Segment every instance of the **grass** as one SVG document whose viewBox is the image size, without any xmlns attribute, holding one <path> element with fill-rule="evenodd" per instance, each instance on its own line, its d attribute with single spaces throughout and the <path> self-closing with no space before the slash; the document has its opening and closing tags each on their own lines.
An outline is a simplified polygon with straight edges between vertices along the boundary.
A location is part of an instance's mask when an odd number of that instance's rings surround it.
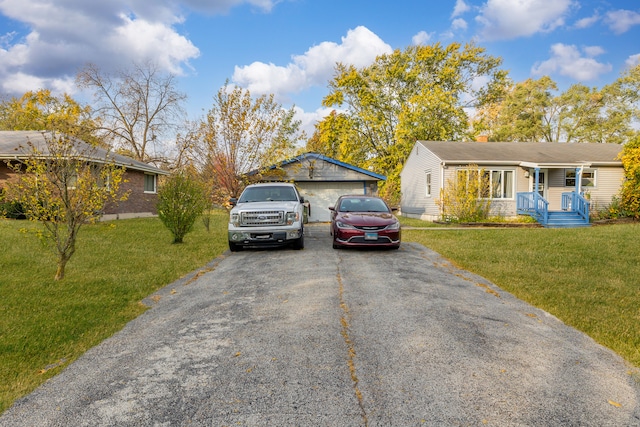
<svg viewBox="0 0 640 427">
<path fill-rule="evenodd" d="M 428 229 L 403 229 L 403 240 L 419 242 L 444 256 L 462 268 L 483 276 L 504 290 L 554 315 L 567 324 L 586 333 L 599 343 L 612 349 L 636 367 L 640 367 L 640 284 L 640 257 L 637 250 L 637 242 L 640 235 L 640 223 L 568 229 L 520 228 L 449 230 Z"/>
<path fill-rule="evenodd" d="M 140 301 L 158 289 L 203 266 L 227 249 L 226 237 L 227 211 L 215 211 L 211 219 L 211 229 L 208 233 L 201 221 L 197 221 L 194 231 L 186 235 L 184 244 L 172 244 L 172 236 L 157 218 L 120 220 L 85 226 L 80 231 L 76 253 L 68 264 L 65 279 L 58 282 L 53 280 L 56 268 L 54 256 L 30 233 L 20 233 L 20 228 L 35 229 L 38 225 L 25 221 L 0 220 L 0 233 L 5 249 L 0 258 L 0 361 L 0 413 L 8 408 L 14 400 L 28 393 L 76 359 L 87 350 L 122 328 L 125 324 L 146 310 Z"/>
</svg>

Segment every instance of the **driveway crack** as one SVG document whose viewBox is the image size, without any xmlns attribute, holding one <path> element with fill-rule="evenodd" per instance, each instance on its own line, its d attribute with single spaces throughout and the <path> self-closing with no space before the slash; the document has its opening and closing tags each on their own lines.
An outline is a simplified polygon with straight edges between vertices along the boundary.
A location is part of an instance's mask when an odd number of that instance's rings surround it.
<svg viewBox="0 0 640 427">
<path fill-rule="evenodd" d="M 338 265 L 337 274 L 337 279 L 339 287 L 339 301 L 342 312 L 340 321 L 341 323 L 341 334 L 347 347 L 348 355 L 347 362 L 354 390 L 361 413 L 365 427 L 368 427 L 368 421 L 367 414 L 364 407 L 362 394 L 358 385 L 358 379 L 355 364 L 356 350 L 350 335 L 350 330 L 351 314 L 348 306 L 344 298 L 344 286 L 340 270 L 340 265 Z"/>
</svg>

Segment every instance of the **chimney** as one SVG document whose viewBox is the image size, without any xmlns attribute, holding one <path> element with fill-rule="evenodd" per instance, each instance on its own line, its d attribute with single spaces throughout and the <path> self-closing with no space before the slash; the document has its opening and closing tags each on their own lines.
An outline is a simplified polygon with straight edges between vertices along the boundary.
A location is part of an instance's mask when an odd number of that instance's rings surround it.
<svg viewBox="0 0 640 427">
<path fill-rule="evenodd" d="M 477 142 L 488 142 L 488 135 L 484 134 L 481 134 L 477 136 L 476 139 Z"/>
</svg>

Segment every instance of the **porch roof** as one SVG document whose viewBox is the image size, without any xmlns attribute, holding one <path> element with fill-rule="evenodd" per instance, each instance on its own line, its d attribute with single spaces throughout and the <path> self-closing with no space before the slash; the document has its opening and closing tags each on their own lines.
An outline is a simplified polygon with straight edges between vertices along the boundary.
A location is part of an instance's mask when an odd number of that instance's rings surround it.
<svg viewBox="0 0 640 427">
<path fill-rule="evenodd" d="M 417 141 L 439 158 L 443 165 L 466 164 L 491 165 L 511 165 L 534 168 L 566 168 L 600 166 L 622 166 L 618 156 L 622 149 L 622 145 L 616 144 L 588 143 L 543 143 L 521 142 L 465 142 L 443 141 Z"/>
</svg>

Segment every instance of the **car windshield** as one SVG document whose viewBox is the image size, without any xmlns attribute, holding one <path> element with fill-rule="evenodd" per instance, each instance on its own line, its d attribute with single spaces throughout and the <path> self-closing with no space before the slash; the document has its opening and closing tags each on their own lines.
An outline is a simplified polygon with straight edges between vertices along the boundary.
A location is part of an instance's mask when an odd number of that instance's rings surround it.
<svg viewBox="0 0 640 427">
<path fill-rule="evenodd" d="M 340 202 L 339 211 L 344 212 L 389 212 L 389 210 L 385 203 L 381 199 L 371 198 L 345 198 Z"/>
<path fill-rule="evenodd" d="M 261 186 L 257 187 L 250 187 L 245 189 L 237 203 L 265 202 L 266 201 L 298 201 L 295 190 L 291 187 L 285 186 Z"/>
</svg>

